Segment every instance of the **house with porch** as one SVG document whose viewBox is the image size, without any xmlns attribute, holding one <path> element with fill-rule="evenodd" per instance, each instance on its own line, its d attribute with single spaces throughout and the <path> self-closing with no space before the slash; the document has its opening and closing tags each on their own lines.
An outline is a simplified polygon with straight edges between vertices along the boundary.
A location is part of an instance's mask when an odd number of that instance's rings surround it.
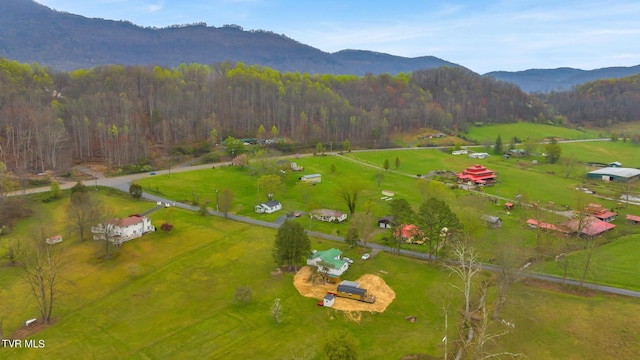
<svg viewBox="0 0 640 360">
<path fill-rule="evenodd" d="M 94 240 L 104 240 L 107 238 L 115 245 L 120 245 L 125 242 L 140 237 L 149 232 L 155 232 L 155 227 L 151 224 L 151 220 L 147 217 L 135 214 L 123 219 L 114 219 L 109 221 L 104 224 L 100 224 L 96 226 L 91 227 L 91 231 L 94 235 Z"/>
<path fill-rule="evenodd" d="M 575 218 L 558 225 L 570 230 L 572 234 L 574 234 L 587 239 L 593 238 L 602 235 L 607 232 L 613 230 L 616 226 L 608 222 L 604 221 L 592 216 L 587 216 L 581 219 Z"/>
<path fill-rule="evenodd" d="M 348 262 L 342 258 L 342 251 L 336 248 L 332 248 L 324 251 L 314 251 L 307 259 L 307 265 L 318 267 L 318 271 L 324 273 L 334 282 L 340 282 L 340 276 L 349 269 L 349 262 Z"/>
<path fill-rule="evenodd" d="M 394 231 L 394 236 L 401 238 L 406 243 L 423 245 L 427 239 L 425 236 L 423 231 L 417 226 L 413 224 L 402 224 Z"/>
<path fill-rule="evenodd" d="M 337 210 L 325 209 L 317 209 L 315 210 L 311 210 L 309 214 L 312 219 L 314 218 L 321 221 L 328 222 L 344 222 L 347 218 L 347 214 L 343 212 Z"/>
<path fill-rule="evenodd" d="M 255 212 L 258 213 L 263 213 L 270 214 L 274 212 L 278 211 L 282 209 L 282 205 L 279 201 L 275 200 L 271 200 L 264 203 L 255 206 Z"/>
</svg>

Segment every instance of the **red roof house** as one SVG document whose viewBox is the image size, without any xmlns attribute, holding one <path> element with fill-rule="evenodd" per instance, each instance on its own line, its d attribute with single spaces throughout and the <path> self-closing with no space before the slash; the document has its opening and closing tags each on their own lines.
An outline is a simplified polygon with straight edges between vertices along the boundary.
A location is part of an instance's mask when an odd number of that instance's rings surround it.
<svg viewBox="0 0 640 360">
<path fill-rule="evenodd" d="M 633 215 L 629 214 L 627 214 L 626 217 L 627 222 L 634 225 L 640 224 L 640 216 Z"/>
<path fill-rule="evenodd" d="M 576 233 L 580 232 L 580 236 L 587 237 L 589 238 L 601 235 L 611 230 L 616 227 L 616 226 L 607 222 L 591 216 L 588 216 L 582 219 L 582 224 L 579 218 L 572 219 L 562 224 L 565 227 Z"/>
<path fill-rule="evenodd" d="M 425 239 L 424 234 L 419 228 L 419 227 L 413 224 L 402 224 L 395 231 L 394 235 L 402 238 L 405 242 L 415 244 L 419 244 L 421 245 L 425 243 Z"/>
<path fill-rule="evenodd" d="M 151 220 L 145 216 L 135 214 L 123 219 L 114 219 L 109 221 L 104 224 L 99 224 L 91 228 L 91 230 L 94 235 L 94 240 L 107 240 L 111 242 L 115 245 L 120 245 L 124 242 L 140 237 L 146 233 L 155 231 L 155 227 L 151 224 Z"/>
<path fill-rule="evenodd" d="M 528 226 L 532 228 L 539 228 L 545 230 L 547 230 L 556 231 L 566 235 L 570 233 L 570 230 L 564 227 L 558 226 L 557 226 L 553 224 L 542 222 L 540 222 L 534 219 L 528 219 L 527 222 Z"/>
<path fill-rule="evenodd" d="M 618 213 L 608 210 L 599 204 L 595 204 L 591 203 L 585 208 L 585 212 L 600 220 L 608 222 L 614 221 Z"/>
<path fill-rule="evenodd" d="M 495 182 L 496 178 L 494 171 L 490 170 L 483 166 L 478 164 L 476 164 L 467 168 L 460 173 L 456 174 L 457 179 L 459 182 L 472 183 L 482 185 Z"/>
</svg>

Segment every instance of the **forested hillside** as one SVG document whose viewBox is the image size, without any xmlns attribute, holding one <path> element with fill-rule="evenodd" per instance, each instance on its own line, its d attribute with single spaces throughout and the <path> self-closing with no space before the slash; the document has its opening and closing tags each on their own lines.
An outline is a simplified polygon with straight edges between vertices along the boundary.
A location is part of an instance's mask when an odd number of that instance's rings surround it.
<svg viewBox="0 0 640 360">
<path fill-rule="evenodd" d="M 589 124 L 601 127 L 610 126 L 618 122 L 640 121 L 640 74 L 628 77 L 619 79 L 600 80 L 576 86 L 573 91 L 556 92 L 545 95 L 539 95 L 546 102 L 554 107 L 556 111 L 564 115 L 573 122 L 582 125 Z"/>
<path fill-rule="evenodd" d="M 289 143 L 311 145 L 321 142 L 341 142 L 347 139 L 355 146 L 385 146 L 393 132 L 410 132 L 425 126 L 451 133 L 465 130 L 470 123 L 485 122 L 545 121 L 549 116 L 541 102 L 523 92 L 514 85 L 485 78 L 462 68 L 443 68 L 396 75 L 341 76 L 282 73 L 268 68 L 224 63 L 213 66 L 193 64 L 175 68 L 106 66 L 68 72 L 53 72 L 36 64 L 28 65 L 0 59 L 0 159 L 13 169 L 36 171 L 47 169 L 65 169 L 74 160 L 103 159 L 117 166 L 145 162 L 152 158 L 164 156 L 177 146 L 207 146 L 229 135 L 236 137 L 256 137 L 261 124 L 270 131 L 265 135 L 286 138 Z"/>
</svg>

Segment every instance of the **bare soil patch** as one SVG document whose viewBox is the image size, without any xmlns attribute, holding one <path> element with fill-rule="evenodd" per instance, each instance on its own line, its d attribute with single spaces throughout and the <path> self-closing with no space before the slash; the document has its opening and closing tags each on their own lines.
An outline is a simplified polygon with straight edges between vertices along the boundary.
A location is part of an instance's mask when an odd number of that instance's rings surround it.
<svg viewBox="0 0 640 360">
<path fill-rule="evenodd" d="M 20 328 L 13 332 L 13 334 L 9 337 L 12 339 L 24 339 L 28 337 L 32 336 L 38 332 L 45 329 L 52 324 L 47 324 L 40 320 L 36 321 L 28 326 L 24 326 Z"/>
<path fill-rule="evenodd" d="M 560 284 L 533 279 L 526 279 L 522 282 L 529 286 L 549 291 L 568 294 L 585 297 L 592 297 L 598 294 L 598 292 L 594 290 L 582 288 L 575 286 L 570 286 L 564 287 Z"/>
<path fill-rule="evenodd" d="M 376 275 L 366 274 L 354 281 L 360 282 L 360 286 L 376 297 L 376 301 L 372 304 L 345 298 L 336 297 L 332 308 L 347 312 L 359 311 L 380 312 L 384 312 L 389 305 L 395 298 L 395 293 L 386 283 L 382 278 Z M 323 299 L 327 292 L 335 292 L 338 284 L 311 284 L 311 280 L 312 271 L 310 266 L 305 266 L 298 271 L 294 277 L 294 285 L 301 295 L 318 299 L 319 300 Z"/>
</svg>

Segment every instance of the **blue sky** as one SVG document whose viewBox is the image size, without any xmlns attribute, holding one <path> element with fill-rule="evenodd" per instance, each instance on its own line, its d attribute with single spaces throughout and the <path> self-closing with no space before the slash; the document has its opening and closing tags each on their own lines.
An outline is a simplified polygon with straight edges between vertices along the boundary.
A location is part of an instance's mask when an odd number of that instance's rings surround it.
<svg viewBox="0 0 640 360">
<path fill-rule="evenodd" d="M 465 1 L 399 0 L 394 1 L 330 0 L 316 1 L 290 0 L 36 0 L 51 8 L 88 17 L 130 21 L 137 25 L 161 27 L 199 22 L 218 27 L 227 24 L 237 24 L 248 30 L 262 29 L 285 35 L 300 42 L 328 52 L 350 49 L 372 50 L 401 56 L 412 57 L 430 55 L 459 64 L 481 74 L 496 70 L 516 71 L 536 68 L 549 69 L 561 67 L 572 67 L 586 70 L 615 66 L 632 66 L 640 64 L 640 1 L 634 0 L 607 1 L 541 0 L 469 0 Z"/>
</svg>

